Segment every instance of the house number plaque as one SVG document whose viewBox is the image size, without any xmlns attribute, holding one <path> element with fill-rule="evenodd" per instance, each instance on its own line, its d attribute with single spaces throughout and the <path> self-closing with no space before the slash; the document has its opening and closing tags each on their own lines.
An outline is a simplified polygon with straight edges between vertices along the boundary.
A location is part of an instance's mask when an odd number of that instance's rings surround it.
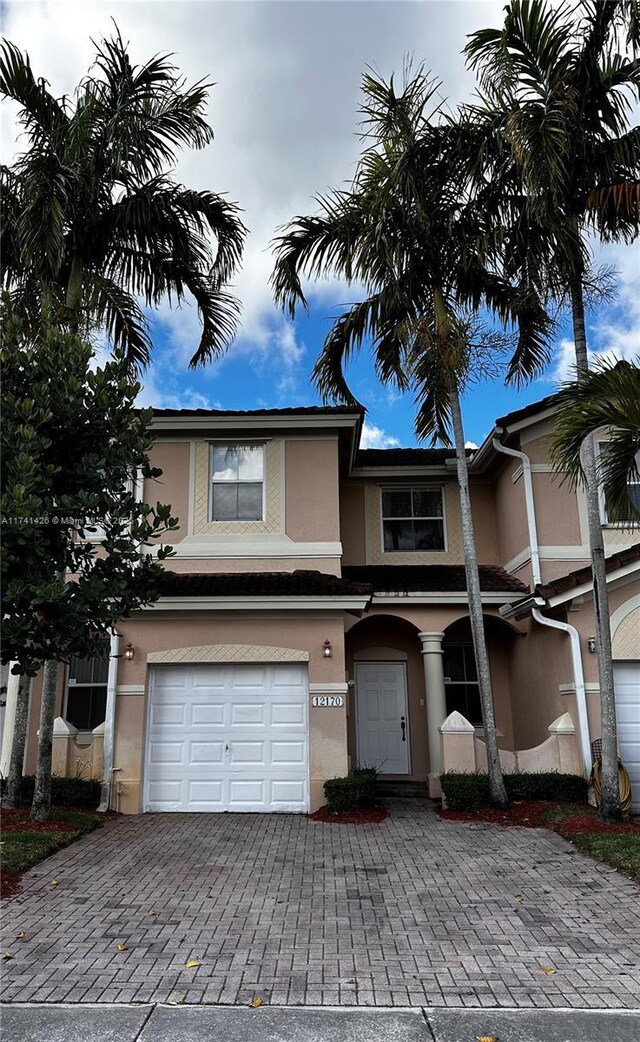
<svg viewBox="0 0 640 1042">
<path fill-rule="evenodd" d="M 312 696 L 312 705 L 315 707 L 342 707 L 344 703 L 343 696 L 320 695 L 320 696 Z"/>
</svg>

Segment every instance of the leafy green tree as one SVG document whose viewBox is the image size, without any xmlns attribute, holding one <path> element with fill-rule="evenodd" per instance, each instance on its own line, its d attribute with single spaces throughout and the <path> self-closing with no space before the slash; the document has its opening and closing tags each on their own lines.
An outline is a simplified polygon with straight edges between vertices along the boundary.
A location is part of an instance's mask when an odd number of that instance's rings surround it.
<svg viewBox="0 0 640 1042">
<path fill-rule="evenodd" d="M 500 766 L 473 525 L 460 396 L 488 354 L 505 347 L 500 331 L 481 331 L 478 314 L 484 306 L 503 323 L 520 322 L 520 338 L 511 366 L 515 376 L 535 373 L 546 357 L 547 316 L 539 302 L 519 286 L 511 285 L 481 259 L 480 244 L 489 234 L 482 210 L 465 204 L 450 156 L 452 135 L 457 132 L 432 102 L 438 86 L 418 71 L 397 95 L 394 86 L 367 74 L 364 79 L 366 135 L 370 143 L 361 156 L 350 191 L 335 191 L 321 198 L 319 214 L 295 218 L 276 242 L 276 265 L 272 281 L 276 299 L 293 317 L 299 305 L 307 306 L 300 277 L 335 274 L 364 289 L 366 297 L 339 316 L 328 335 L 315 368 L 315 380 L 325 398 L 354 402 L 342 369 L 353 351 L 370 339 L 380 380 L 415 390 L 417 406 L 416 431 L 420 437 L 455 445 L 469 606 L 487 748 L 491 802 L 504 808 L 508 800 Z"/>
<path fill-rule="evenodd" d="M 465 50 L 471 67 L 479 72 L 481 92 L 479 105 L 469 111 L 478 126 L 477 175 L 483 186 L 490 182 L 496 187 L 519 178 L 528 209 L 545 231 L 552 248 L 546 253 L 528 246 L 532 268 L 537 267 L 555 294 L 563 293 L 571 309 L 578 379 L 584 379 L 589 369 L 584 303 L 589 271 L 589 233 L 594 231 L 604 239 L 631 242 L 640 227 L 640 128 L 630 125 L 633 102 L 640 100 L 640 6 L 636 0 L 583 0 L 579 3 L 558 5 L 539 0 L 510 0 L 502 29 L 486 29 L 473 33 Z M 593 439 L 586 439 L 583 450 L 593 575 L 603 751 L 601 817 L 609 822 L 620 819 L 617 758 L 617 736 L 608 596 Z M 494 216 L 497 223 L 504 219 L 505 210 L 497 205 Z"/>
<path fill-rule="evenodd" d="M 59 662 L 68 662 L 71 655 L 91 657 L 99 654 L 115 622 L 157 598 L 164 560 L 173 550 L 149 544 L 179 526 L 168 505 L 139 503 L 133 487 L 140 475 L 151 479 L 162 473 L 149 464 L 151 410 L 139 411 L 134 403 L 141 386 L 130 379 L 128 364 L 122 353 L 99 369 L 91 369 L 92 348 L 78 337 L 45 323 L 37 337 L 4 305 L 1 357 L 3 380 L 1 518 L 2 522 L 1 609 L 3 621 L 2 662 L 17 661 L 14 672 L 33 676 L 45 665 L 33 815 L 36 821 L 49 817 L 52 733 Z M 17 783 L 15 776 L 9 785 L 14 796 Z"/>
<path fill-rule="evenodd" d="M 36 331 L 40 325 L 43 294 L 47 294 L 53 321 L 85 335 L 97 328 L 138 367 L 148 364 L 151 346 L 148 324 L 140 302 L 155 308 L 163 298 L 179 302 L 193 297 L 202 323 L 201 339 L 190 365 L 202 364 L 223 352 L 235 335 L 239 306 L 226 288 L 240 261 L 245 232 L 237 206 L 212 191 L 193 191 L 173 181 L 168 173 L 180 147 L 203 149 L 214 135 L 203 116 L 210 84 L 202 81 L 188 87 L 167 56 L 157 55 L 141 67 L 132 64 L 119 31 L 113 38 L 100 43 L 92 68 L 76 89 L 75 98 L 54 98 L 44 79 L 36 79 L 27 56 L 6 40 L 0 48 L 0 93 L 19 104 L 19 118 L 28 147 L 11 167 L 0 167 L 3 213 L 0 228 L 3 285 L 11 290 L 15 308 Z"/>
<path fill-rule="evenodd" d="M 559 410 L 555 426 L 556 431 L 552 457 L 558 468 L 568 474 L 573 484 L 587 482 L 581 454 L 584 440 L 599 431 L 605 431 L 607 439 L 597 459 L 599 482 L 603 490 L 608 519 L 634 525 L 640 524 L 640 498 L 630 492 L 632 487 L 640 488 L 640 475 L 638 465 L 640 458 L 640 364 L 600 359 L 583 379 L 567 383 L 558 396 Z"/>
</svg>

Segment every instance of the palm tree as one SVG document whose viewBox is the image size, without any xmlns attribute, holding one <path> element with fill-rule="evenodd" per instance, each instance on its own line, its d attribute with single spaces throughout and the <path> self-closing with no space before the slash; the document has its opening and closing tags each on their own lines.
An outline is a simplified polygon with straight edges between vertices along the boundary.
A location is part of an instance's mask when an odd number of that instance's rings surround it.
<svg viewBox="0 0 640 1042">
<path fill-rule="evenodd" d="M 460 403 L 460 397 L 478 357 L 484 353 L 487 337 L 477 336 L 477 312 L 483 305 L 506 322 L 518 316 L 526 297 L 479 260 L 478 244 L 487 234 L 482 215 L 460 201 L 460 187 L 452 176 L 448 147 L 453 127 L 438 108 L 426 111 L 438 87 L 419 71 L 397 95 L 394 86 L 367 74 L 364 78 L 366 136 L 373 142 L 363 151 L 350 191 L 335 191 L 321 198 L 319 215 L 296 218 L 276 241 L 276 264 L 272 280 L 276 300 L 294 318 L 298 305 L 307 306 L 300 277 L 336 274 L 351 284 L 363 285 L 367 296 L 342 314 L 329 332 L 313 374 L 323 397 L 354 404 L 342 367 L 352 353 L 370 338 L 380 380 L 415 390 L 418 409 L 415 429 L 420 437 L 455 444 L 469 607 L 487 748 L 491 801 L 502 808 L 508 803 L 500 766 L 469 491 L 468 467 Z M 521 373 L 536 371 L 543 346 L 546 316 L 539 308 L 522 334 L 516 366 Z M 420 163 L 410 163 L 419 139 L 421 143 Z M 423 162 L 429 144 L 429 162 Z M 492 340 L 501 346 L 499 333 Z"/>
<path fill-rule="evenodd" d="M 0 233 L 3 285 L 10 290 L 16 312 L 35 332 L 40 328 L 43 310 L 76 333 L 102 329 L 116 348 L 122 348 L 134 369 L 148 364 L 151 347 L 148 323 L 139 301 L 156 307 L 164 297 L 179 304 L 189 295 L 195 300 L 202 325 L 201 340 L 189 364 L 196 367 L 223 353 L 235 335 L 239 305 L 225 288 L 240 261 L 245 232 L 237 206 L 211 191 L 194 191 L 174 182 L 166 173 L 181 146 L 203 149 L 214 135 L 203 117 L 209 84 L 203 81 L 188 87 L 166 56 L 156 56 L 142 66 L 133 66 L 119 31 L 99 46 L 94 66 L 76 89 L 75 104 L 67 98 L 55 99 L 44 80 L 35 78 L 28 57 L 6 40 L 0 47 L 0 92 L 19 105 L 19 119 L 30 145 L 11 168 L 0 167 L 3 213 Z M 52 731 L 59 663 L 48 660 L 44 668 L 36 785 L 32 814 L 39 821 L 49 816 L 48 800 L 37 799 L 50 775 Z"/>
<path fill-rule="evenodd" d="M 0 48 L 0 92 L 19 105 L 19 119 L 29 146 L 11 168 L 0 167 L 3 214 L 0 236 L 3 284 L 11 290 L 16 309 L 37 328 L 45 292 L 59 322 L 83 333 L 96 328 L 104 330 L 115 347 L 123 347 L 135 367 L 148 364 L 151 345 L 147 320 L 140 304 L 156 307 L 163 298 L 180 303 L 190 295 L 197 304 L 203 333 L 190 365 L 202 364 L 223 352 L 234 337 L 239 307 L 225 289 L 240 260 L 245 233 L 237 206 L 212 191 L 194 191 L 174 182 L 166 173 L 181 146 L 203 149 L 214 136 L 203 115 L 210 84 L 202 81 L 188 87 L 166 56 L 156 56 L 143 66 L 133 66 L 118 30 L 113 38 L 99 44 L 94 65 L 78 87 L 74 99 L 53 97 L 43 79 L 35 79 L 28 57 L 6 40 Z"/>
<path fill-rule="evenodd" d="M 581 449 L 585 439 L 601 430 L 606 432 L 607 440 L 598 457 L 598 474 L 606 505 L 607 517 L 633 526 L 640 523 L 640 472 L 638 464 L 640 459 L 640 357 L 638 363 L 601 359 L 596 362 L 594 369 L 581 380 L 567 383 L 558 396 L 559 410 L 556 421 L 556 435 L 551 456 L 559 470 L 565 471 L 573 483 L 585 483 L 586 477 L 581 458 Z"/>
<path fill-rule="evenodd" d="M 631 102 L 640 96 L 640 63 L 634 55 L 640 44 L 640 8 L 636 0 L 584 0 L 574 5 L 549 5 L 543 0 L 510 0 L 503 28 L 474 32 L 465 50 L 471 67 L 480 73 L 481 99 L 473 114 L 484 126 L 486 147 L 478 149 L 478 170 L 484 184 L 488 178 L 499 184 L 500 172 L 510 166 L 516 169 L 529 210 L 546 230 L 554 246 L 545 263 L 539 254 L 536 260 L 546 272 L 550 287 L 564 286 L 572 315 L 578 380 L 584 379 L 589 370 L 584 303 L 589 258 L 587 233 L 593 229 L 606 240 L 632 241 L 640 226 L 640 127 L 629 129 Z M 603 751 L 601 818 L 613 822 L 621 817 L 618 789 L 617 736 L 608 598 L 594 446 L 591 438 L 586 439 L 583 452 L 593 576 Z"/>
</svg>

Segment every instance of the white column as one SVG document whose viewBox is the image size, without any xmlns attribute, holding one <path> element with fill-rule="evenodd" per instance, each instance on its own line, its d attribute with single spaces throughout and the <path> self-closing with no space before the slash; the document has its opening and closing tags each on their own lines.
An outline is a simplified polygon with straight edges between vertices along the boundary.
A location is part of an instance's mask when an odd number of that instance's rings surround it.
<svg viewBox="0 0 640 1042">
<path fill-rule="evenodd" d="M 12 674 L 11 670 L 15 664 L 12 660 L 9 664 L 6 685 L 6 701 L 0 758 L 0 776 L 6 778 L 9 771 L 15 726 L 16 708 L 20 679 L 18 675 Z"/>
<path fill-rule="evenodd" d="M 439 777 L 442 768 L 441 745 L 439 728 L 447 716 L 444 681 L 442 641 L 444 637 L 443 632 L 420 632 L 418 635 L 422 645 L 423 664 L 425 677 L 425 689 L 429 758 L 429 793 L 432 798 L 441 798 L 441 789 Z"/>
</svg>

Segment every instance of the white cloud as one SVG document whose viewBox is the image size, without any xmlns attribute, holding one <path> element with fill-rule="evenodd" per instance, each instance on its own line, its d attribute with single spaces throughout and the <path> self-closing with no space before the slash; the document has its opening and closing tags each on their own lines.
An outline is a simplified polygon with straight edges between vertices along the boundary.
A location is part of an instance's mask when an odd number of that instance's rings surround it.
<svg viewBox="0 0 640 1042">
<path fill-rule="evenodd" d="M 478 448 L 478 446 L 475 442 L 471 441 L 465 441 L 465 448 L 468 449 L 474 449 L 474 450 Z"/>
<path fill-rule="evenodd" d="M 233 351 L 245 351 L 257 366 L 269 358 L 275 386 L 292 393 L 303 375 L 304 349 L 273 304 L 268 282 L 274 261 L 269 244 L 281 224 L 315 209 L 314 196 L 348 180 L 361 147 L 357 132 L 360 76 L 369 64 L 386 76 L 401 70 L 404 54 L 410 49 L 446 82 L 445 89 L 453 104 L 467 96 L 474 77 L 465 71 L 460 52 L 466 34 L 486 24 L 500 24 L 502 1 L 449 3 L 343 2 L 339 3 L 225 2 L 171 3 L 120 2 L 109 4 L 92 0 L 36 0 L 9 3 L 4 7 L 6 36 L 28 52 L 36 75 L 47 77 L 55 94 L 71 93 L 91 62 L 94 49 L 91 41 L 112 34 L 114 16 L 136 62 L 143 62 L 158 52 L 171 52 L 189 82 L 205 77 L 216 82 L 210 92 L 210 119 L 216 139 L 206 150 L 181 154 L 175 177 L 194 188 L 210 188 L 240 203 L 250 233 L 235 289 L 243 304 L 242 329 Z M 169 330 L 173 354 L 155 362 L 169 372 L 177 364 L 185 371 L 200 335 L 194 306 L 171 312 L 164 305 L 159 314 Z M 312 295 L 329 306 L 343 302 L 349 294 L 334 282 L 315 283 Z M 10 161 L 15 142 L 7 108 L 2 129 L 5 158 Z M 199 374 L 199 380 L 223 372 L 220 362 Z"/>
<path fill-rule="evenodd" d="M 399 441 L 396 437 L 389 435 L 380 427 L 370 424 L 365 421 L 363 425 L 360 447 L 364 449 L 371 448 L 382 449 L 396 447 L 400 445 Z"/>
</svg>

